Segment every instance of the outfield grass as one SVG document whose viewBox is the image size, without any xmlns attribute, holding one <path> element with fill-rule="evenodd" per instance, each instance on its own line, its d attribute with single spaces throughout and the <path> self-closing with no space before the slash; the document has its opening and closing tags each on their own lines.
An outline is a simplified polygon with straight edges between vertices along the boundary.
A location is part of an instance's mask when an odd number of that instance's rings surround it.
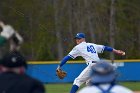
<svg viewBox="0 0 140 93">
<path fill-rule="evenodd" d="M 47 93 L 69 93 L 70 89 L 72 84 L 48 84 L 44 87 L 46 87 Z"/>
<path fill-rule="evenodd" d="M 72 85 L 71 83 L 67 83 L 65 84 L 47 84 L 45 85 L 47 92 L 48 93 L 69 93 L 70 90 Z M 134 91 L 140 91 L 140 82 L 120 82 L 119 84 L 123 85 L 133 90 Z M 81 88 L 84 87 L 83 85 Z"/>
<path fill-rule="evenodd" d="M 134 91 L 140 91 L 140 82 L 120 82 L 119 84 L 123 85 L 133 90 Z"/>
</svg>

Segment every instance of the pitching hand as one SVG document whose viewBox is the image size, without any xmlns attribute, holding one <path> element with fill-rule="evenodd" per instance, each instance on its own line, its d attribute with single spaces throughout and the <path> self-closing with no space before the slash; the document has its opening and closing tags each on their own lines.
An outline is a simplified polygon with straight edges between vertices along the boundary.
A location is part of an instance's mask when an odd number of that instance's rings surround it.
<svg viewBox="0 0 140 93">
<path fill-rule="evenodd" d="M 121 50 L 115 50 L 114 48 L 113 52 L 116 54 L 123 56 L 125 55 L 125 52 Z"/>
</svg>

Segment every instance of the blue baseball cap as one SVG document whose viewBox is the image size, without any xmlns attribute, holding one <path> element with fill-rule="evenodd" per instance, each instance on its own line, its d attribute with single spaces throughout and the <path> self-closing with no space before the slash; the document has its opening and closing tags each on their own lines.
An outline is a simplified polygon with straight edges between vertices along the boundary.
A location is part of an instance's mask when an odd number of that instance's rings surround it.
<svg viewBox="0 0 140 93">
<path fill-rule="evenodd" d="M 114 82 L 116 78 L 116 74 L 115 73 L 111 73 L 107 75 L 97 75 L 93 76 L 92 81 L 90 81 L 94 84 L 95 83 L 109 83 Z"/>
<path fill-rule="evenodd" d="M 101 83 L 110 83 L 115 81 L 118 75 L 116 72 L 116 71 L 115 67 L 111 66 L 113 65 L 107 62 L 99 62 L 97 63 L 92 67 L 92 72 L 93 70 L 92 75 L 91 82 L 92 84 Z"/>
<path fill-rule="evenodd" d="M 78 39 L 85 38 L 85 34 L 83 33 L 77 33 L 74 39 Z"/>
</svg>

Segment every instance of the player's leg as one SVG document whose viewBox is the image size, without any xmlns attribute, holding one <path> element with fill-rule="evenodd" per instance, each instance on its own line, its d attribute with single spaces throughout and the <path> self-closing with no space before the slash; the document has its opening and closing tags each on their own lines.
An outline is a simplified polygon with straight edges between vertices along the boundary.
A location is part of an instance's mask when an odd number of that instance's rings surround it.
<svg viewBox="0 0 140 93">
<path fill-rule="evenodd" d="M 91 65 L 88 65 L 80 74 L 74 81 L 73 85 L 71 89 L 70 93 L 76 93 L 76 92 L 80 86 L 88 80 L 90 76 L 91 69 Z"/>
<path fill-rule="evenodd" d="M 86 81 L 89 77 L 89 73 L 87 72 L 90 72 L 89 69 L 90 71 L 89 66 L 87 66 L 76 79 L 75 79 L 72 87 L 70 93 L 76 93 L 76 92 L 81 85 L 85 82 L 86 82 Z"/>
</svg>

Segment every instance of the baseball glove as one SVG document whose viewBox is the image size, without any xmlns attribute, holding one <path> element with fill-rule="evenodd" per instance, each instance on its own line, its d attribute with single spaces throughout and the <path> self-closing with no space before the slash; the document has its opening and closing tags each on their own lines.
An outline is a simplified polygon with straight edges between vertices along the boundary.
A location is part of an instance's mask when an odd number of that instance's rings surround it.
<svg viewBox="0 0 140 93">
<path fill-rule="evenodd" d="M 67 73 L 64 71 L 60 69 L 58 69 L 57 68 L 56 73 L 59 79 L 64 79 L 62 78 L 66 77 Z"/>
</svg>

